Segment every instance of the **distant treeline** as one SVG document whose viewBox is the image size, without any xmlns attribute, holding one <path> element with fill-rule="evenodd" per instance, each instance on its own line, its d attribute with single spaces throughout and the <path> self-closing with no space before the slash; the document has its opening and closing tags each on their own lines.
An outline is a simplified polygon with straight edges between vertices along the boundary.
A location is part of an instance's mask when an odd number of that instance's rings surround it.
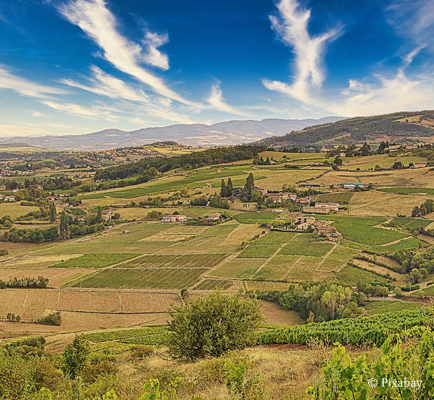
<svg viewBox="0 0 434 400">
<path fill-rule="evenodd" d="M 261 146 L 242 145 L 232 147 L 211 149 L 168 158 L 146 159 L 135 163 L 125 164 L 96 171 L 95 180 L 109 180 L 124 179 L 136 175 L 143 175 L 147 178 L 149 168 L 153 168 L 162 173 L 179 168 L 188 169 L 193 169 L 203 167 L 208 165 L 212 165 L 250 159 L 257 157 L 259 153 L 266 150 L 266 146 Z"/>
</svg>

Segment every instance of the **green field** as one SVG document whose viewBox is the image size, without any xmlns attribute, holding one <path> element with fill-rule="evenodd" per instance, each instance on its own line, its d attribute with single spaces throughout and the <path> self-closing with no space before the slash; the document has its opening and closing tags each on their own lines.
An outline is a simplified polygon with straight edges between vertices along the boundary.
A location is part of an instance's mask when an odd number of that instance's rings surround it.
<svg viewBox="0 0 434 400">
<path fill-rule="evenodd" d="M 280 280 L 284 279 L 292 266 L 300 257 L 296 256 L 276 255 L 259 271 L 254 275 L 255 279 Z"/>
<path fill-rule="evenodd" d="M 88 254 L 75 258 L 70 259 L 66 261 L 53 265 L 52 268 L 101 268 L 116 264 L 140 256 L 140 253 L 127 254 L 129 253 L 109 253 L 107 254 Z"/>
<path fill-rule="evenodd" d="M 313 281 L 318 273 L 317 269 L 323 258 L 318 257 L 306 256 L 302 256 L 300 260 L 292 267 L 287 276 L 287 281 Z"/>
<path fill-rule="evenodd" d="M 210 271 L 209 275 L 212 276 L 226 278 L 248 278 L 254 274 L 260 266 L 264 263 L 265 259 L 255 259 L 251 258 L 243 259 L 238 258 L 226 261 L 220 265 L 216 270 Z"/>
<path fill-rule="evenodd" d="M 324 256 L 332 249 L 333 245 L 332 243 L 323 241 L 313 241 L 314 236 L 310 234 L 299 234 L 293 238 L 290 242 L 283 247 L 279 254 L 284 255 L 298 255 L 320 257 Z"/>
<path fill-rule="evenodd" d="M 330 202 L 342 204 L 349 204 L 354 196 L 354 192 L 343 192 L 341 193 L 327 193 L 318 195 L 317 199 L 315 200 L 318 202 L 323 202 L 328 203 Z"/>
<path fill-rule="evenodd" d="M 385 188 L 379 189 L 380 191 L 388 193 L 405 194 L 423 193 L 426 194 L 430 195 L 434 195 L 434 188 L 424 188 L 422 187 L 418 188 L 398 187 L 391 187 L 389 188 Z"/>
<path fill-rule="evenodd" d="M 411 237 L 411 238 L 403 240 L 397 243 L 389 245 L 381 246 L 374 246 L 369 250 L 378 254 L 385 254 L 394 252 L 402 250 L 408 250 L 427 247 L 427 244 L 415 238 Z"/>
<path fill-rule="evenodd" d="M 74 285 L 75 287 L 92 288 L 106 288 L 129 289 L 135 288 L 150 289 L 169 289 L 178 290 L 189 287 L 194 284 L 207 269 L 200 268 L 182 269 L 167 269 L 142 268 L 138 269 L 116 269 L 104 270 L 99 273 L 88 278 Z"/>
<path fill-rule="evenodd" d="M 239 223 L 248 224 L 259 224 L 268 223 L 272 221 L 278 217 L 279 213 L 273 212 L 244 212 L 246 213 L 242 213 L 234 215 L 234 217 Z"/>
<path fill-rule="evenodd" d="M 332 216 L 319 216 L 316 218 L 320 219 L 333 220 L 338 231 L 342 234 L 343 238 L 352 241 L 371 246 L 376 246 L 396 241 L 409 236 L 406 234 L 388 229 L 379 228 L 374 226 L 386 222 L 386 219 L 377 217 L 375 218 L 367 218 Z"/>
<path fill-rule="evenodd" d="M 107 191 L 98 193 L 98 192 L 78 196 L 78 200 L 97 199 L 106 197 L 131 199 L 132 198 L 180 190 L 183 188 L 198 188 L 204 186 L 209 180 L 211 184 L 213 180 L 218 179 L 232 177 L 238 177 L 244 181 L 248 174 L 244 169 L 239 167 L 237 168 L 228 168 L 228 170 L 223 172 L 217 172 L 217 170 L 204 170 L 208 173 L 203 173 L 187 177 L 178 176 L 178 179 L 173 179 L 163 182 L 156 181 L 128 189 Z"/>
<path fill-rule="evenodd" d="M 411 231 L 412 231 L 419 228 L 424 228 L 431 224 L 434 221 L 430 220 L 426 220 L 416 219 L 404 227 Z"/>
<path fill-rule="evenodd" d="M 402 227 L 408 224 L 414 220 L 412 218 L 400 217 L 396 217 L 389 222 L 390 225 L 395 226 Z"/>
<path fill-rule="evenodd" d="M 247 248 L 243 250 L 241 254 L 237 257 L 240 258 L 268 258 L 272 256 L 279 248 L 281 246 L 277 245 L 260 245 L 250 244 Z"/>
<path fill-rule="evenodd" d="M 408 302 L 398 301 L 374 301 L 376 302 L 371 302 L 366 305 L 365 308 L 370 315 L 387 313 L 388 312 L 402 311 L 416 309 L 420 308 L 424 305 L 421 303 Z"/>
<path fill-rule="evenodd" d="M 155 326 L 138 329 L 132 329 L 88 334 L 84 336 L 86 339 L 96 343 L 113 342 L 117 342 L 129 344 L 155 345 L 159 345 L 164 343 L 166 337 L 167 331 L 166 327 L 162 326 Z"/>
<path fill-rule="evenodd" d="M 176 268 L 174 269 L 191 268 L 211 268 L 219 263 L 226 258 L 227 254 L 207 254 L 201 255 L 190 254 L 186 255 L 146 255 L 129 262 L 122 264 L 114 269 L 139 268 L 156 268 L 154 269 L 162 268 L 169 269 Z"/>
<path fill-rule="evenodd" d="M 229 289 L 232 285 L 232 282 L 227 280 L 226 280 L 205 279 L 205 280 L 201 282 L 196 286 L 192 289 L 195 290 L 225 290 Z"/>
<path fill-rule="evenodd" d="M 375 281 L 378 282 L 386 282 L 386 279 L 368 271 L 353 267 L 354 266 L 347 265 L 338 273 L 336 277 L 338 281 L 347 284 L 355 286 L 358 283 L 370 283 Z"/>
<path fill-rule="evenodd" d="M 357 250 L 342 246 L 338 245 L 328 257 L 324 261 L 321 266 L 321 270 L 332 271 L 337 271 L 340 267 L 348 262 L 358 255 L 360 252 Z"/>
</svg>

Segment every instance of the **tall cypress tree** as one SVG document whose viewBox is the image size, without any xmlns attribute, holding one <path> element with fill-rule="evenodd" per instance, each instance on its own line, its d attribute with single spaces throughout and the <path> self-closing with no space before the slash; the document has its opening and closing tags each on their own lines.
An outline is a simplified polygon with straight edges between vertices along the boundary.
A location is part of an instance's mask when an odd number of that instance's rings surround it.
<svg viewBox="0 0 434 400">
<path fill-rule="evenodd" d="M 227 187 L 223 178 L 221 181 L 221 187 L 220 196 L 223 197 L 227 197 Z"/>
</svg>

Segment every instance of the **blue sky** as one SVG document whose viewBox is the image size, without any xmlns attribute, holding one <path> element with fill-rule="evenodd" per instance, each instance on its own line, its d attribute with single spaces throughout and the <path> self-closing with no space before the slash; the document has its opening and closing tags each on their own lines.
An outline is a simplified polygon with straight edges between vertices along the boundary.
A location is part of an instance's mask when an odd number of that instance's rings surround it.
<svg viewBox="0 0 434 400">
<path fill-rule="evenodd" d="M 434 108 L 434 2 L 426 0 L 214 0 L 2 0 L 0 7 L 0 136 L 67 134 L 85 133 L 111 128 L 128 130 L 181 123 L 213 123 L 232 119 L 295 118 L 318 118 L 331 115 L 352 116 Z"/>
</svg>

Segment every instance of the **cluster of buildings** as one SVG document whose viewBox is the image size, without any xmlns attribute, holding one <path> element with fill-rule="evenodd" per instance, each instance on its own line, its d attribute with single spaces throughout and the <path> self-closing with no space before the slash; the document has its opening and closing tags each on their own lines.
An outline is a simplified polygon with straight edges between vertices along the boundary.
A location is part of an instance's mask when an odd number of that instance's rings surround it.
<svg viewBox="0 0 434 400">
<path fill-rule="evenodd" d="M 177 215 L 173 214 L 175 215 L 167 215 L 162 218 L 160 222 L 165 223 L 184 223 L 191 219 L 184 215 Z M 215 222 L 219 221 L 224 217 L 219 213 L 215 213 L 210 216 L 206 217 L 206 221 L 211 222 Z"/>
<path fill-rule="evenodd" d="M 301 216 L 297 217 L 294 223 L 297 231 L 306 231 L 312 229 L 316 229 L 319 236 L 320 235 L 324 235 L 329 237 L 333 239 L 338 237 L 339 235 L 338 231 L 337 231 L 336 227 L 332 226 L 330 221 L 317 220 L 311 216 Z"/>
<path fill-rule="evenodd" d="M 303 207 L 303 212 L 313 214 L 327 214 L 331 211 L 338 211 L 339 207 L 339 203 L 318 203 L 318 202 L 313 205 L 308 205 Z"/>
</svg>

